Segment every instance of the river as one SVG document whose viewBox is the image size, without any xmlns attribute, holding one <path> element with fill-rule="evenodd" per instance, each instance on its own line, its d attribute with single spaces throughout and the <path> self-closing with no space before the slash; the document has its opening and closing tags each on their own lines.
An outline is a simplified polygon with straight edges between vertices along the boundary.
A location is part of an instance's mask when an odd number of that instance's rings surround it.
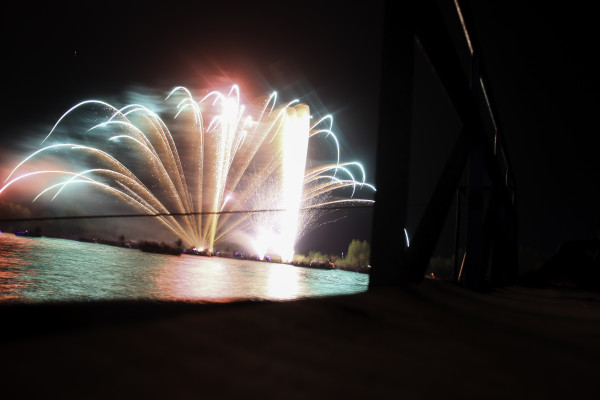
<svg viewBox="0 0 600 400">
<path fill-rule="evenodd" d="M 17 236 L 9 233 L 0 233 L 0 302 L 44 302 L 126 300 L 169 300 L 203 302 L 225 302 L 243 300 L 289 300 L 309 297 L 356 293 L 367 290 L 369 275 L 339 270 L 325 270 L 306 268 L 283 264 L 224 258 L 187 255 L 176 256 L 146 253 L 139 250 L 92 243 L 42 237 L 38 238 Z"/>
</svg>

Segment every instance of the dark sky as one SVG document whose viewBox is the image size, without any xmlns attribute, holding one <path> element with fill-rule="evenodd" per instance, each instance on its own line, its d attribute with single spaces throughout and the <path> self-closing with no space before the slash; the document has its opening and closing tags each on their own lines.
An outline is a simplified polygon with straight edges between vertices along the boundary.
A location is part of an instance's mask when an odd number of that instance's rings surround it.
<svg viewBox="0 0 600 400">
<path fill-rule="evenodd" d="M 335 121 L 334 129 L 340 140 L 343 161 L 359 161 L 364 165 L 371 183 L 374 176 L 376 135 L 383 6 L 383 2 L 373 2 L 367 5 L 344 2 L 295 2 L 165 2 L 111 2 L 56 3 L 33 7 L 12 2 L 2 13 L 2 70 L 1 129 L 4 153 L 27 155 L 33 150 L 23 151 L 23 144 L 37 145 L 60 116 L 73 105 L 85 99 L 98 99 L 124 106 L 122 94 L 131 89 L 149 88 L 166 92 L 176 86 L 185 86 L 193 90 L 218 88 L 225 91 L 234 83 L 239 84 L 246 100 L 251 101 L 274 90 L 280 91 L 280 105 L 300 96 L 301 101 L 310 99 L 312 112 L 322 115 L 332 113 Z M 350 221 L 356 219 L 351 214 L 342 223 L 323 228 L 317 232 L 328 237 L 325 241 L 317 234 L 306 246 L 325 251 L 336 252 L 346 249 L 351 238 L 370 240 L 370 216 L 358 211 L 357 228 Z"/>
<path fill-rule="evenodd" d="M 598 155 L 598 108 L 600 104 L 599 65 L 597 54 L 599 34 L 596 18 L 588 3 L 582 2 L 563 3 L 495 1 L 483 5 L 473 1 L 472 8 L 476 31 L 489 75 L 489 85 L 493 94 L 512 158 L 519 193 L 520 233 L 522 242 L 547 254 L 553 252 L 564 240 L 592 239 L 600 217 L 600 167 Z"/>
<path fill-rule="evenodd" d="M 2 12 L 2 101 L 0 131 L 5 149 L 20 140 L 36 140 L 74 103 L 89 98 L 112 99 L 134 85 L 165 89 L 178 85 L 199 88 L 236 81 L 251 100 L 269 91 L 302 88 L 310 91 L 335 118 L 335 129 L 342 141 L 342 158 L 364 162 L 371 182 L 374 176 L 378 110 L 383 2 L 199 2 L 169 2 L 105 3 L 35 6 L 10 4 Z M 520 236 L 522 244 L 549 254 L 564 240 L 591 238 L 598 222 L 600 201 L 597 135 L 598 86 L 596 53 L 598 36 L 594 15 L 585 2 L 554 5 L 540 2 L 470 1 L 475 33 L 489 77 L 487 85 L 493 97 L 514 167 L 519 196 Z M 346 247 L 346 242 L 334 244 L 328 251 Z M 330 230 L 324 233 L 334 242 L 337 235 Z M 361 228 L 362 239 L 369 239 L 368 229 Z"/>
</svg>

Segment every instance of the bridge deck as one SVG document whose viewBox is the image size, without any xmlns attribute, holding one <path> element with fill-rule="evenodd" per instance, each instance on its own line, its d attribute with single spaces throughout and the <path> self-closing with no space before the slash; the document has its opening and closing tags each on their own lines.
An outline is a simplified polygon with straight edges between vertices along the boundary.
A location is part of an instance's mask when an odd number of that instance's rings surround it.
<svg viewBox="0 0 600 400">
<path fill-rule="evenodd" d="M 34 396 L 52 393 L 70 397 L 126 397 L 199 398 L 260 397 L 267 398 L 424 398 L 486 395 L 486 397 L 573 398 L 600 393 L 596 380 L 600 370 L 600 294 L 589 292 L 511 287 L 480 295 L 440 281 L 427 281 L 406 290 L 381 289 L 355 295 L 277 303 L 243 303 L 204 305 L 126 302 L 53 305 L 1 305 L 0 316 L 3 320 L 0 347 L 2 358 L 0 377 L 2 392 Z"/>
</svg>

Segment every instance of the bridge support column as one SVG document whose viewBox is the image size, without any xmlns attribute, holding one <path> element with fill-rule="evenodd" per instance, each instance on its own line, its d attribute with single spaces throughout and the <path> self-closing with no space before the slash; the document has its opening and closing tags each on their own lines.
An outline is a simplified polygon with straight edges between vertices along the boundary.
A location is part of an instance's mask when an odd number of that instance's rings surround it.
<svg viewBox="0 0 600 400">
<path fill-rule="evenodd" d="M 383 45 L 379 125 L 375 182 L 377 188 L 373 218 L 370 287 L 394 285 L 407 283 L 409 279 L 409 264 L 399 261 L 406 247 L 403 231 L 406 225 L 409 179 L 413 68 L 414 34 L 412 2 L 391 2 L 386 2 Z"/>
</svg>

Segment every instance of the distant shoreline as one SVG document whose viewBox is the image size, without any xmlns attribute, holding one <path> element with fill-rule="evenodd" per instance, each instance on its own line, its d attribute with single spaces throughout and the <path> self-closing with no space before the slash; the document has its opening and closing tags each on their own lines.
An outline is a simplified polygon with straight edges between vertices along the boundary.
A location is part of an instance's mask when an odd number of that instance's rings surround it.
<svg viewBox="0 0 600 400">
<path fill-rule="evenodd" d="M 226 258 L 271 263 L 277 263 L 306 268 L 328 270 L 335 270 L 335 269 L 364 274 L 369 274 L 369 267 L 362 266 L 352 267 L 340 266 L 330 262 L 326 262 L 314 261 L 309 263 L 303 262 L 284 262 L 280 260 L 273 261 L 267 260 L 261 260 L 255 256 L 237 256 L 230 251 L 217 251 L 212 254 L 206 251 L 195 251 L 191 249 L 178 248 L 167 244 L 163 242 L 147 241 L 123 241 L 83 237 L 75 238 L 56 236 L 52 236 L 30 233 L 20 232 L 20 234 L 13 232 L 4 232 L 0 231 L 0 235 L 6 233 L 17 236 L 35 238 L 45 237 L 53 239 L 58 239 L 107 245 L 115 247 L 128 248 L 150 253 L 178 256 L 182 255 Z"/>
</svg>

